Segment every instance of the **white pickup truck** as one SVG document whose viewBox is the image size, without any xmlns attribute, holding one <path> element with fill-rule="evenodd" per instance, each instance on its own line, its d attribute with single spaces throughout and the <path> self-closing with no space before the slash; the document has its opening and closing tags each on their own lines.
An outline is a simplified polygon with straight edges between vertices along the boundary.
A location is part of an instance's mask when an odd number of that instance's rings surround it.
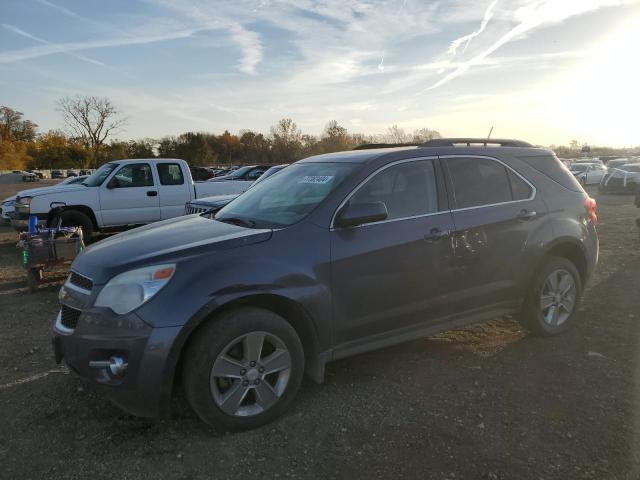
<svg viewBox="0 0 640 480">
<path fill-rule="evenodd" d="M 105 164 L 82 183 L 66 186 L 57 186 L 25 190 L 18 193 L 12 220 L 15 229 L 25 229 L 30 215 L 36 215 L 40 224 L 62 220 L 62 226 L 81 226 L 87 240 L 95 231 L 117 230 L 136 225 L 141 225 L 182 215 L 186 203 L 197 198 L 215 195 L 242 193 L 250 187 L 254 180 L 237 180 L 202 182 L 193 182 L 188 164 L 182 159 L 136 159 L 114 161 Z"/>
</svg>

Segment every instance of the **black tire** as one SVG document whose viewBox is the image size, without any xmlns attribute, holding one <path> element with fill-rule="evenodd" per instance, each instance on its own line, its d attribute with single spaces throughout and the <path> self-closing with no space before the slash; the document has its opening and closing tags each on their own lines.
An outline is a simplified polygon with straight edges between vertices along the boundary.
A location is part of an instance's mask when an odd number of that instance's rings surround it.
<svg viewBox="0 0 640 480">
<path fill-rule="evenodd" d="M 85 243 L 90 243 L 93 234 L 94 226 L 92 220 L 83 212 L 76 210 L 64 210 L 58 216 L 54 218 L 51 225 L 56 227 L 60 218 L 63 227 L 82 227 L 83 235 L 83 239 Z"/>
<path fill-rule="evenodd" d="M 553 336 L 564 332 L 571 327 L 575 320 L 576 314 L 580 304 L 583 289 L 581 277 L 575 265 L 568 259 L 561 257 L 547 257 L 541 267 L 536 274 L 530 286 L 528 294 L 518 318 L 521 324 L 533 333 L 543 336 Z M 545 283 L 552 273 L 559 271 L 566 272 L 573 278 L 575 292 L 575 299 L 570 313 L 567 318 L 558 325 L 552 325 L 545 320 L 541 306 L 541 298 L 545 287 Z"/>
<path fill-rule="evenodd" d="M 218 431 L 240 431 L 254 429 L 273 421 L 285 412 L 293 400 L 302 382 L 304 371 L 304 353 L 302 344 L 294 328 L 280 316 L 267 310 L 251 307 L 242 307 L 225 312 L 205 325 L 195 333 L 196 337 L 189 344 L 185 353 L 183 367 L 183 385 L 186 398 L 194 411 L 203 421 Z M 248 416 L 239 416 L 226 413 L 215 401 L 210 378 L 215 361 L 234 340 L 253 332 L 262 332 L 275 336 L 282 341 L 290 356 L 290 369 L 288 369 L 288 382 L 278 399 L 267 410 Z"/>
</svg>

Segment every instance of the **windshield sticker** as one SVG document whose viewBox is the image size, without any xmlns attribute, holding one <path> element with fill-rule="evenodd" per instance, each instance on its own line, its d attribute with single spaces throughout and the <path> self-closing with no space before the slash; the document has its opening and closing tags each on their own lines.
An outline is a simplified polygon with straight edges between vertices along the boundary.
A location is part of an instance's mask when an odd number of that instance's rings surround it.
<svg viewBox="0 0 640 480">
<path fill-rule="evenodd" d="M 319 176 L 309 175 L 302 178 L 299 183 L 310 184 L 326 184 L 333 180 L 334 176 Z"/>
</svg>

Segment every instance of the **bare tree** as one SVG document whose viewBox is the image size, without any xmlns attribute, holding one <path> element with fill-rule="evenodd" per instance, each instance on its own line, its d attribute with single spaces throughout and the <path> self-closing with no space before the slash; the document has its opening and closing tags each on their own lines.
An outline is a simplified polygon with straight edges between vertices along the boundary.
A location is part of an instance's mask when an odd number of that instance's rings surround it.
<svg viewBox="0 0 640 480">
<path fill-rule="evenodd" d="M 384 136 L 386 143 L 406 143 L 409 141 L 409 137 L 404 130 L 396 125 L 393 125 L 387 129 L 387 131 Z"/>
<path fill-rule="evenodd" d="M 125 125 L 127 119 L 120 116 L 120 113 L 108 98 L 104 98 L 93 96 L 78 96 L 72 97 L 66 97 L 58 101 L 58 109 L 62 112 L 65 123 L 76 137 L 83 140 L 92 153 L 92 160 L 94 168 L 98 166 L 101 147 L 110 135 Z"/>
</svg>

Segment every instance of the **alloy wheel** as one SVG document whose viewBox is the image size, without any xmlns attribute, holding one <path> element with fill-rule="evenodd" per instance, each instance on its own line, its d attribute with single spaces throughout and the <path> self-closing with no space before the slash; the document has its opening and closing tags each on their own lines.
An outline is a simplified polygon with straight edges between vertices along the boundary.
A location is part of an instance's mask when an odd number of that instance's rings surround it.
<svg viewBox="0 0 640 480">
<path fill-rule="evenodd" d="M 225 346 L 215 360 L 210 373 L 210 389 L 215 402 L 222 411 L 231 416 L 251 416 L 259 414 L 267 410 L 276 403 L 283 394 L 288 384 L 291 372 L 291 356 L 284 342 L 278 336 L 265 332 L 258 331 L 245 334 L 233 340 Z"/>
<path fill-rule="evenodd" d="M 543 286 L 540 298 L 540 306 L 544 322 L 551 326 L 557 327 L 563 324 L 571 315 L 575 306 L 577 294 L 575 279 L 569 272 L 563 269 L 559 269 L 553 271 L 547 278 Z"/>
</svg>

